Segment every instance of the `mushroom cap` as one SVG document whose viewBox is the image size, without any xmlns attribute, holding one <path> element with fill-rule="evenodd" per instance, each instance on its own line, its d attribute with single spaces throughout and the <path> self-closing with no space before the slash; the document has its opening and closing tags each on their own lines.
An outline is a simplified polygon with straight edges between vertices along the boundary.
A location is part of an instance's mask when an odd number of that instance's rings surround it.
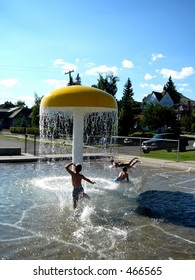
<svg viewBox="0 0 195 280">
<path fill-rule="evenodd" d="M 100 112 L 113 111 L 117 110 L 117 103 L 113 96 L 99 89 L 92 87 L 82 86 L 76 85 L 74 86 L 68 86 L 51 91 L 50 94 L 42 98 L 40 106 L 41 108 L 45 108 L 53 110 L 64 111 L 74 111 L 76 107 L 85 112 Z"/>
</svg>

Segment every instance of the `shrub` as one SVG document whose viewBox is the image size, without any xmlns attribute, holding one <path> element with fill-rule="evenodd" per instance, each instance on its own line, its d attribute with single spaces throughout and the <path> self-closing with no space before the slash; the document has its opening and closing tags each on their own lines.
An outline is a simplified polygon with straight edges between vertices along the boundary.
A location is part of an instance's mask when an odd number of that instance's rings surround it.
<svg viewBox="0 0 195 280">
<path fill-rule="evenodd" d="M 29 127 L 27 128 L 26 129 L 26 133 L 28 134 L 39 135 L 39 128 L 33 127 Z"/>
<path fill-rule="evenodd" d="M 12 133 L 25 134 L 26 132 L 26 127 L 10 127 L 10 132 Z"/>
<path fill-rule="evenodd" d="M 33 127 L 10 127 L 10 131 L 11 133 L 26 134 L 24 133 L 28 134 L 39 135 L 39 128 Z"/>
</svg>

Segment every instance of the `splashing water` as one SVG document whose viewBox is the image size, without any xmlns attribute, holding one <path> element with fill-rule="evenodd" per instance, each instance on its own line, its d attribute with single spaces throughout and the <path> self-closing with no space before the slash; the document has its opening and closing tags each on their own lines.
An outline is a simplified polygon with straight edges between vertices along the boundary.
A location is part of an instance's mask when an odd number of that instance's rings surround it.
<svg viewBox="0 0 195 280">
<path fill-rule="evenodd" d="M 157 219 L 142 215 L 137 210 L 138 206 L 137 199 L 140 193 L 153 189 L 161 190 L 166 186 L 171 190 L 185 190 L 194 195 L 195 189 L 191 183 L 194 179 L 193 175 L 170 172 L 160 172 L 156 175 L 156 170 L 150 170 L 140 167 L 132 169 L 130 182 L 118 184 L 113 181 L 119 170 L 107 168 L 110 162 L 96 161 L 86 161 L 83 165 L 84 174 L 96 182 L 96 185 L 83 184 L 85 191 L 92 199 L 80 201 L 76 211 L 73 210 L 72 201 L 72 185 L 69 174 L 66 173 L 64 167 L 65 163 L 43 163 L 32 165 L 16 165 L 2 166 L 2 184 L 0 196 L 0 239 L 1 245 L 0 258 L 5 259 L 170 259 L 195 259 L 195 249 L 194 228 L 187 228 L 183 225 L 168 224 L 163 218 Z M 70 153 L 72 143 L 73 127 L 73 117 L 71 113 L 65 112 L 52 112 L 42 107 L 40 122 L 41 141 L 40 154 L 56 153 L 56 143 L 60 136 L 64 142 L 61 152 Z M 112 135 L 116 135 L 117 127 L 117 112 L 84 114 L 84 145 L 101 145 L 106 149 Z M 178 181 L 184 183 L 178 185 Z"/>
<path fill-rule="evenodd" d="M 101 160 L 96 161 L 84 162 L 83 171 L 88 176 L 96 181 L 96 185 L 84 184 L 85 191 L 92 199 L 79 202 L 78 208 L 74 211 L 72 205 L 72 187 L 70 177 L 65 171 L 63 161 L 55 164 L 47 163 L 42 163 L 41 168 L 36 164 L 20 165 L 2 165 L 2 182 L 0 200 L 0 240 L 1 244 L 0 259 L 170 259 L 195 259 L 195 249 L 194 228 L 187 227 L 181 224 L 168 223 L 164 220 L 151 218 L 145 215 L 140 215 L 137 211 L 137 199 L 140 193 L 153 189 L 161 190 L 167 188 L 171 191 L 184 191 L 195 195 L 195 188 L 193 187 L 194 175 L 186 173 L 172 172 L 157 172 L 158 180 L 154 180 L 156 171 L 152 169 L 148 170 L 140 166 L 130 171 L 130 182 L 119 184 L 112 182 L 119 170 L 107 168 Z"/>
<path fill-rule="evenodd" d="M 51 154 L 56 153 L 56 139 L 63 139 L 63 143 L 62 152 L 66 153 L 69 152 L 70 154 L 70 149 L 67 149 L 72 145 L 73 129 L 73 114 L 69 112 L 56 112 L 48 110 L 49 109 L 41 108 L 40 127 L 40 137 L 42 141 L 40 147 L 40 154 Z M 118 123 L 117 111 L 113 111 L 109 112 L 84 113 L 84 126 L 83 131 L 84 139 L 83 137 L 84 144 L 89 146 L 94 145 L 100 145 L 106 150 L 107 145 L 111 143 L 111 137 L 117 135 Z M 50 141 L 53 145 L 47 145 Z M 77 139 L 78 143 L 81 139 Z"/>
</svg>

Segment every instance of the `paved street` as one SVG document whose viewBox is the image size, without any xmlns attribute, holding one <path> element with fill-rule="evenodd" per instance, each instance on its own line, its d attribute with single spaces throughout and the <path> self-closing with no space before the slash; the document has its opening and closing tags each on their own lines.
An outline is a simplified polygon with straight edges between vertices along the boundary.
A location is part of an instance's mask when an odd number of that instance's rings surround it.
<svg viewBox="0 0 195 280">
<path fill-rule="evenodd" d="M 21 141 L 21 135 L 19 140 L 17 137 L 15 137 L 11 138 L 11 135 L 8 137 L 1 135 L 0 136 L 0 147 L 6 147 L 8 148 L 13 147 L 17 147 L 21 148 L 21 152 L 24 153 L 25 151 L 25 139 L 24 136 L 22 140 Z M 27 152 L 31 154 L 34 154 L 34 143 L 28 141 L 27 146 Z M 38 153 L 39 148 L 39 144 L 37 142 L 36 152 Z"/>
<path fill-rule="evenodd" d="M 51 144 L 44 144 L 44 149 L 41 151 L 40 147 L 41 148 L 39 139 L 36 140 L 36 144 L 34 141 L 34 138 L 32 137 L 33 138 L 28 139 L 26 143 L 26 153 L 28 153 L 34 155 L 39 155 L 40 153 L 43 154 L 48 153 L 46 154 L 54 153 L 54 146 Z M 0 136 L 0 147 L 8 147 L 6 148 L 13 147 L 17 147 L 21 148 L 21 152 L 24 153 L 25 153 L 25 137 L 23 136 L 16 137 L 9 135 L 9 137 L 1 135 Z M 62 141 L 57 145 L 55 145 L 55 153 L 59 154 L 68 153 L 70 152 L 71 148 L 66 147 L 63 145 L 63 141 Z"/>
</svg>

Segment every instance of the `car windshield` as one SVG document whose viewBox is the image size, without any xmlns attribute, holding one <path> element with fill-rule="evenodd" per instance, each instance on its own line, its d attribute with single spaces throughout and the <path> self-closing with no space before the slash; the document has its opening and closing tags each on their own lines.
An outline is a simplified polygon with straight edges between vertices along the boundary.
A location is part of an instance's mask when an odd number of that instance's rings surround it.
<svg viewBox="0 0 195 280">
<path fill-rule="evenodd" d="M 165 136 L 161 134 L 157 134 L 152 138 L 159 139 L 165 139 Z"/>
</svg>

